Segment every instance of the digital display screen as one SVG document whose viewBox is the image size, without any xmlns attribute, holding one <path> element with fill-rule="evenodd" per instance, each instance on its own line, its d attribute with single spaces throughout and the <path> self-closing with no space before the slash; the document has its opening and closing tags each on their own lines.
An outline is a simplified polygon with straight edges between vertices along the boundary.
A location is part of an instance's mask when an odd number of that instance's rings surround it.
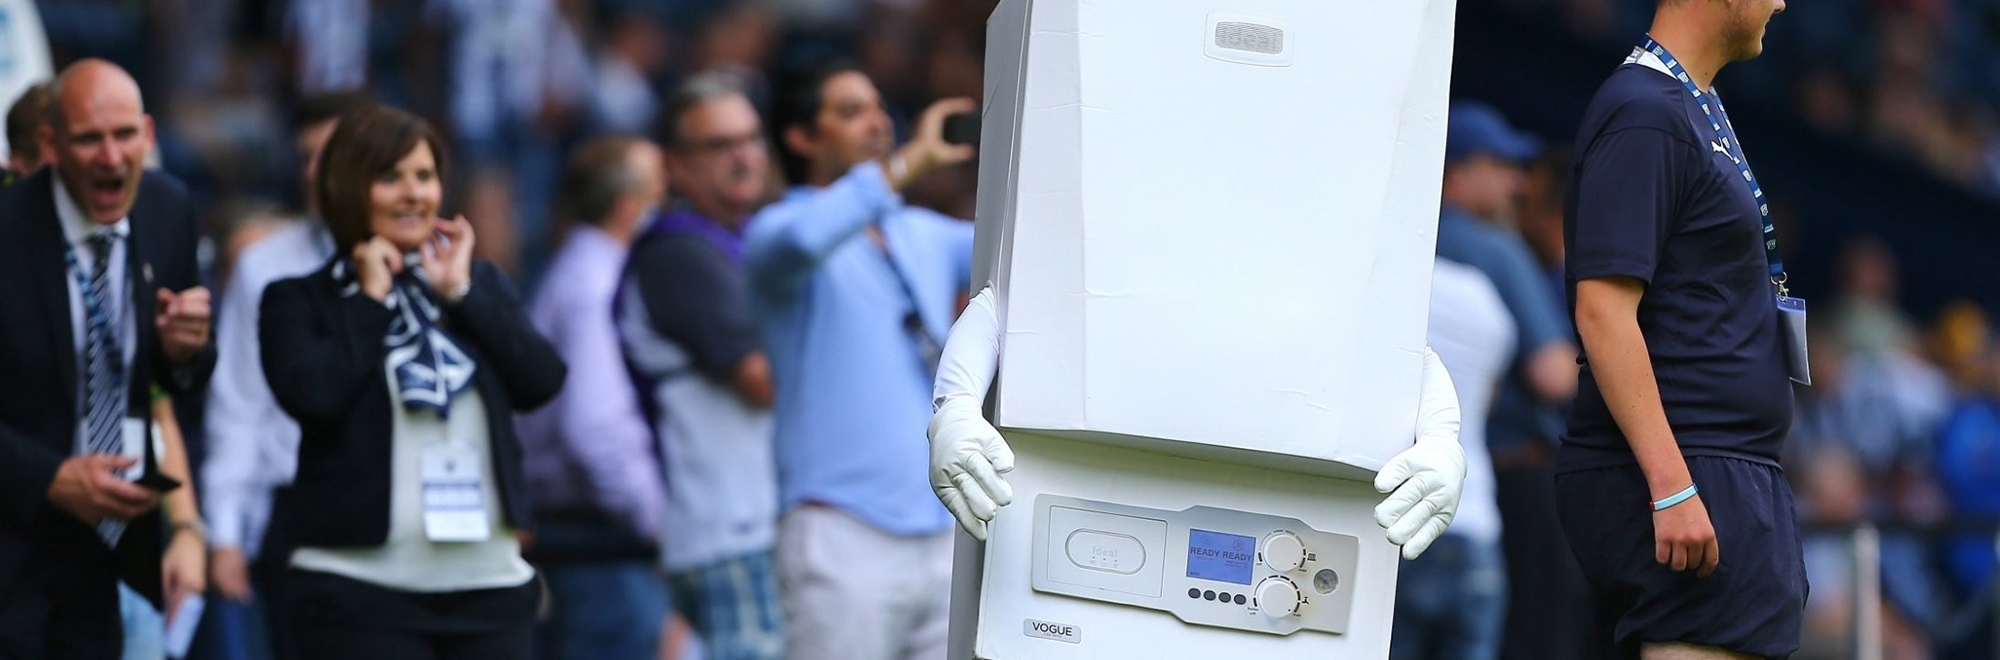
<svg viewBox="0 0 2000 660">
<path fill-rule="evenodd" d="M 1251 582 L 1255 557 L 1255 538 L 1195 529 L 1191 529 L 1189 535 L 1187 566 L 1187 577 L 1233 583 L 1248 586 Z"/>
</svg>

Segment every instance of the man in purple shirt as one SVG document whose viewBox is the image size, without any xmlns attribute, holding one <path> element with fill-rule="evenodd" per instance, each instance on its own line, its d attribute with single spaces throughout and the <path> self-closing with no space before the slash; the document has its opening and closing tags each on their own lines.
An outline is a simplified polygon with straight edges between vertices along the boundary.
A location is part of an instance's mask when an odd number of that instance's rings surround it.
<svg viewBox="0 0 2000 660">
<path fill-rule="evenodd" d="M 708 660 L 780 660 L 785 642 L 773 557 L 778 513 L 776 468 L 772 452 L 772 379 L 751 306 L 741 228 L 766 198 L 770 167 L 758 114 L 731 75 L 710 72 L 691 77 L 668 99 L 658 132 L 681 203 L 659 217 L 633 245 L 614 309 L 627 365 L 658 443 L 668 490 L 659 551 L 674 609 L 696 628 Z"/>
<path fill-rule="evenodd" d="M 665 196 L 666 180 L 661 149 L 642 138 L 606 137 L 579 149 L 564 180 L 565 213 L 578 222 L 556 256 L 529 313 L 537 328 L 554 344 L 574 374 L 552 404 L 519 419 L 532 507 L 538 524 L 529 558 L 538 564 L 551 592 L 555 615 L 537 632 L 545 649 L 562 658 L 638 659 L 655 657 L 668 602 L 666 588 L 654 569 L 655 543 L 664 514 L 664 489 L 647 422 L 627 376 L 611 307 L 631 243 Z"/>
</svg>

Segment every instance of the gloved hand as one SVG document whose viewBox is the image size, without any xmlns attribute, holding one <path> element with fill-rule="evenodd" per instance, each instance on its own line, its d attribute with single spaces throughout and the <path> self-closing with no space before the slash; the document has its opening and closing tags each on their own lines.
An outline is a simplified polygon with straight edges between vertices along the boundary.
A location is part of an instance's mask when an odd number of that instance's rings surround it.
<svg viewBox="0 0 2000 660">
<path fill-rule="evenodd" d="M 1002 476 L 1014 468 L 1014 455 L 996 429 L 983 416 L 981 408 L 996 371 L 999 347 L 999 326 L 993 292 L 990 287 L 980 290 L 951 329 L 943 349 L 934 387 L 934 414 L 927 429 L 931 445 L 930 481 L 935 494 L 968 533 L 982 541 L 987 538 L 987 527 L 999 508 L 1012 502 L 1012 490 Z"/>
<path fill-rule="evenodd" d="M 984 419 L 978 406 L 967 399 L 948 399 L 933 415 L 928 432 L 931 443 L 930 481 L 936 495 L 968 533 L 982 541 L 987 538 L 987 527 L 999 508 L 1012 502 L 1012 489 L 1002 476 L 1014 468 L 1014 455 L 995 428 Z"/>
<path fill-rule="evenodd" d="M 1458 441 L 1460 419 L 1457 398 L 1449 376 L 1437 356 L 1426 347 L 1419 415 L 1418 437 L 1414 446 L 1393 456 L 1377 475 L 1374 485 L 1377 491 L 1389 495 L 1375 509 L 1376 522 L 1386 529 L 1388 540 L 1402 547 L 1402 557 L 1414 560 L 1444 533 L 1455 515 L 1467 469 L 1463 450 Z"/>
</svg>

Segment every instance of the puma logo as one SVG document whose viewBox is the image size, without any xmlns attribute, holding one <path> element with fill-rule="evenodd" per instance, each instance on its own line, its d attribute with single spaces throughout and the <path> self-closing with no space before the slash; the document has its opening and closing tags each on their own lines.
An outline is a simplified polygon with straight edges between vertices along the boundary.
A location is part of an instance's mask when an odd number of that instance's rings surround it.
<svg viewBox="0 0 2000 660">
<path fill-rule="evenodd" d="M 1711 148 L 1716 153 L 1722 154 L 1729 158 L 1734 163 L 1740 163 L 1737 157 L 1732 151 L 1728 149 L 1726 139 L 1711 142 Z"/>
</svg>

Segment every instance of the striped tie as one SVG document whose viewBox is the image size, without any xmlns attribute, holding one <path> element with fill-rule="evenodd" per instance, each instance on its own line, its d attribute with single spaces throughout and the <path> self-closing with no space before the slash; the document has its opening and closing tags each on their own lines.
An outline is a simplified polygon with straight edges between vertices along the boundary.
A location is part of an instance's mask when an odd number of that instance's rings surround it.
<svg viewBox="0 0 2000 660">
<path fill-rule="evenodd" d="M 87 316 L 85 389 L 86 395 L 86 454 L 123 455 L 122 422 L 128 412 L 123 357 L 115 329 L 118 325 L 113 315 L 116 306 L 109 300 L 108 275 L 113 243 L 119 237 L 109 232 L 101 232 L 91 236 L 87 242 L 94 255 L 89 290 L 82 292 Z M 125 528 L 125 522 L 108 518 L 99 522 L 98 531 L 108 544 L 115 547 Z"/>
</svg>

